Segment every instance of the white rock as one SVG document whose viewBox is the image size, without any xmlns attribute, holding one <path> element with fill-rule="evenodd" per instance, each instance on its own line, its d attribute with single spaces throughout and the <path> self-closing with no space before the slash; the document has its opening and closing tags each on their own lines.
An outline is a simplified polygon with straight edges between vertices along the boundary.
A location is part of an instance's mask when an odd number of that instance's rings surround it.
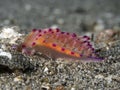
<svg viewBox="0 0 120 90">
<path fill-rule="evenodd" d="M 44 72 L 48 72 L 49 69 L 46 67 L 45 66 Z"/>
<path fill-rule="evenodd" d="M 96 75 L 95 78 L 102 79 L 104 79 L 104 76 L 100 74 L 98 75 Z"/>
<path fill-rule="evenodd" d="M 11 53 L 2 51 L 2 49 L 0 49 L 0 56 L 7 56 L 11 61 L 12 57 Z"/>
<path fill-rule="evenodd" d="M 11 27 L 6 27 L 2 28 L 0 35 L 0 39 L 9 39 L 10 41 L 9 42 L 10 44 L 14 44 L 17 39 L 21 36 L 23 35 L 19 33 L 16 31 L 16 30 L 15 26 Z"/>
<path fill-rule="evenodd" d="M 23 80 L 20 76 L 18 76 L 14 78 L 14 82 L 19 82 Z"/>
<path fill-rule="evenodd" d="M 76 90 L 73 86 L 71 89 L 72 90 Z"/>
<path fill-rule="evenodd" d="M 58 28 L 58 25 L 52 25 L 51 28 L 54 29 Z"/>
<path fill-rule="evenodd" d="M 5 27 L 4 29 L 3 27 L 1 34 L 0 33 L 0 38 L 9 38 L 18 36 L 19 34 L 16 33 L 13 28 L 11 28 Z"/>
</svg>

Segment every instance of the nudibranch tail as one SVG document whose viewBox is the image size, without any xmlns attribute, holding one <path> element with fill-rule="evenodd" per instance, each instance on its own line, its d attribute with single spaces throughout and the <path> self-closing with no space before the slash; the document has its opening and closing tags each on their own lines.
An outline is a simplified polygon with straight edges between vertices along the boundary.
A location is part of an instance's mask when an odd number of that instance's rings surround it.
<svg viewBox="0 0 120 90">
<path fill-rule="evenodd" d="M 75 60 L 82 60 L 83 58 L 83 60 L 87 59 L 85 60 L 93 59 L 93 58 L 97 60 L 98 59 L 94 52 L 94 49 L 90 41 L 90 37 L 86 36 L 79 36 L 74 33 L 63 32 L 59 30 L 61 29 L 55 28 L 57 29 L 48 28 L 46 29 L 41 30 L 34 29 L 31 31 L 25 39 L 23 43 L 22 44 L 22 49 L 23 53 L 27 53 L 28 50 L 29 54 L 32 54 L 36 52 L 40 52 L 45 55 L 47 56 L 55 59 L 60 58 L 67 58 Z M 31 51 L 32 53 L 29 52 Z"/>
</svg>

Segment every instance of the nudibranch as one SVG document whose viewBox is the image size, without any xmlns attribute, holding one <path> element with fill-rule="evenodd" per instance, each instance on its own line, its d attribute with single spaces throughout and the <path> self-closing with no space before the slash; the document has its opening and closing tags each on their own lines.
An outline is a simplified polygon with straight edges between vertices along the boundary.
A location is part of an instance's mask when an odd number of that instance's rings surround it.
<svg viewBox="0 0 120 90">
<path fill-rule="evenodd" d="M 101 58 L 97 57 L 95 53 L 95 51 L 90 41 L 90 37 L 86 36 L 79 36 L 74 33 L 63 32 L 58 28 L 53 28 L 55 29 L 49 28 L 45 28 L 47 29 L 41 29 L 43 30 L 39 29 L 40 30 L 34 29 L 32 30 L 25 39 L 23 43 L 20 45 L 21 49 L 21 50 L 23 53 L 32 55 L 33 54 L 36 52 L 39 52 L 47 56 L 55 59 L 60 58 L 66 58 L 76 60 L 93 60 L 91 61 L 97 60 L 101 60 Z"/>
</svg>

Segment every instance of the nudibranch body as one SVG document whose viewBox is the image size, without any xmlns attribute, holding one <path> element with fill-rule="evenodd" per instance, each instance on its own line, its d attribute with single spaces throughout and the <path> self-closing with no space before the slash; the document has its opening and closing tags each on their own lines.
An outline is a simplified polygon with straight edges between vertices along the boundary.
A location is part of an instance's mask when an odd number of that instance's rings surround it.
<svg viewBox="0 0 120 90">
<path fill-rule="evenodd" d="M 36 52 L 40 52 L 45 55 L 47 56 L 55 59 L 60 58 L 67 58 L 75 60 L 97 60 L 101 59 L 97 57 L 95 53 L 94 49 L 90 42 L 90 38 L 87 36 L 78 36 L 74 33 L 63 32 L 58 29 L 59 28 L 54 29 L 48 28 L 47 29 L 39 30 L 33 29 L 28 35 L 25 39 L 21 46 L 21 51 L 26 54 L 34 54 Z"/>
</svg>

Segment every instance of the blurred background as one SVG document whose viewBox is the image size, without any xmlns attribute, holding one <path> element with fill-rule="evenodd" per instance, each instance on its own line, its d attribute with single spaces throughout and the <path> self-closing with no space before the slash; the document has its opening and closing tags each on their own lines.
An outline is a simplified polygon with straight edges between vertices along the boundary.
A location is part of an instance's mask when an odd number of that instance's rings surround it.
<svg viewBox="0 0 120 90">
<path fill-rule="evenodd" d="M 80 34 L 84 32 L 93 31 L 99 31 L 110 28 L 115 29 L 119 29 L 120 25 L 120 1 L 118 0 L 0 0 L 0 24 L 1 26 L 8 25 L 15 25 L 20 26 L 21 30 L 26 33 L 29 31 L 31 31 L 32 28 L 43 28 L 54 27 L 58 27 L 63 31 L 76 32 Z"/>
</svg>

